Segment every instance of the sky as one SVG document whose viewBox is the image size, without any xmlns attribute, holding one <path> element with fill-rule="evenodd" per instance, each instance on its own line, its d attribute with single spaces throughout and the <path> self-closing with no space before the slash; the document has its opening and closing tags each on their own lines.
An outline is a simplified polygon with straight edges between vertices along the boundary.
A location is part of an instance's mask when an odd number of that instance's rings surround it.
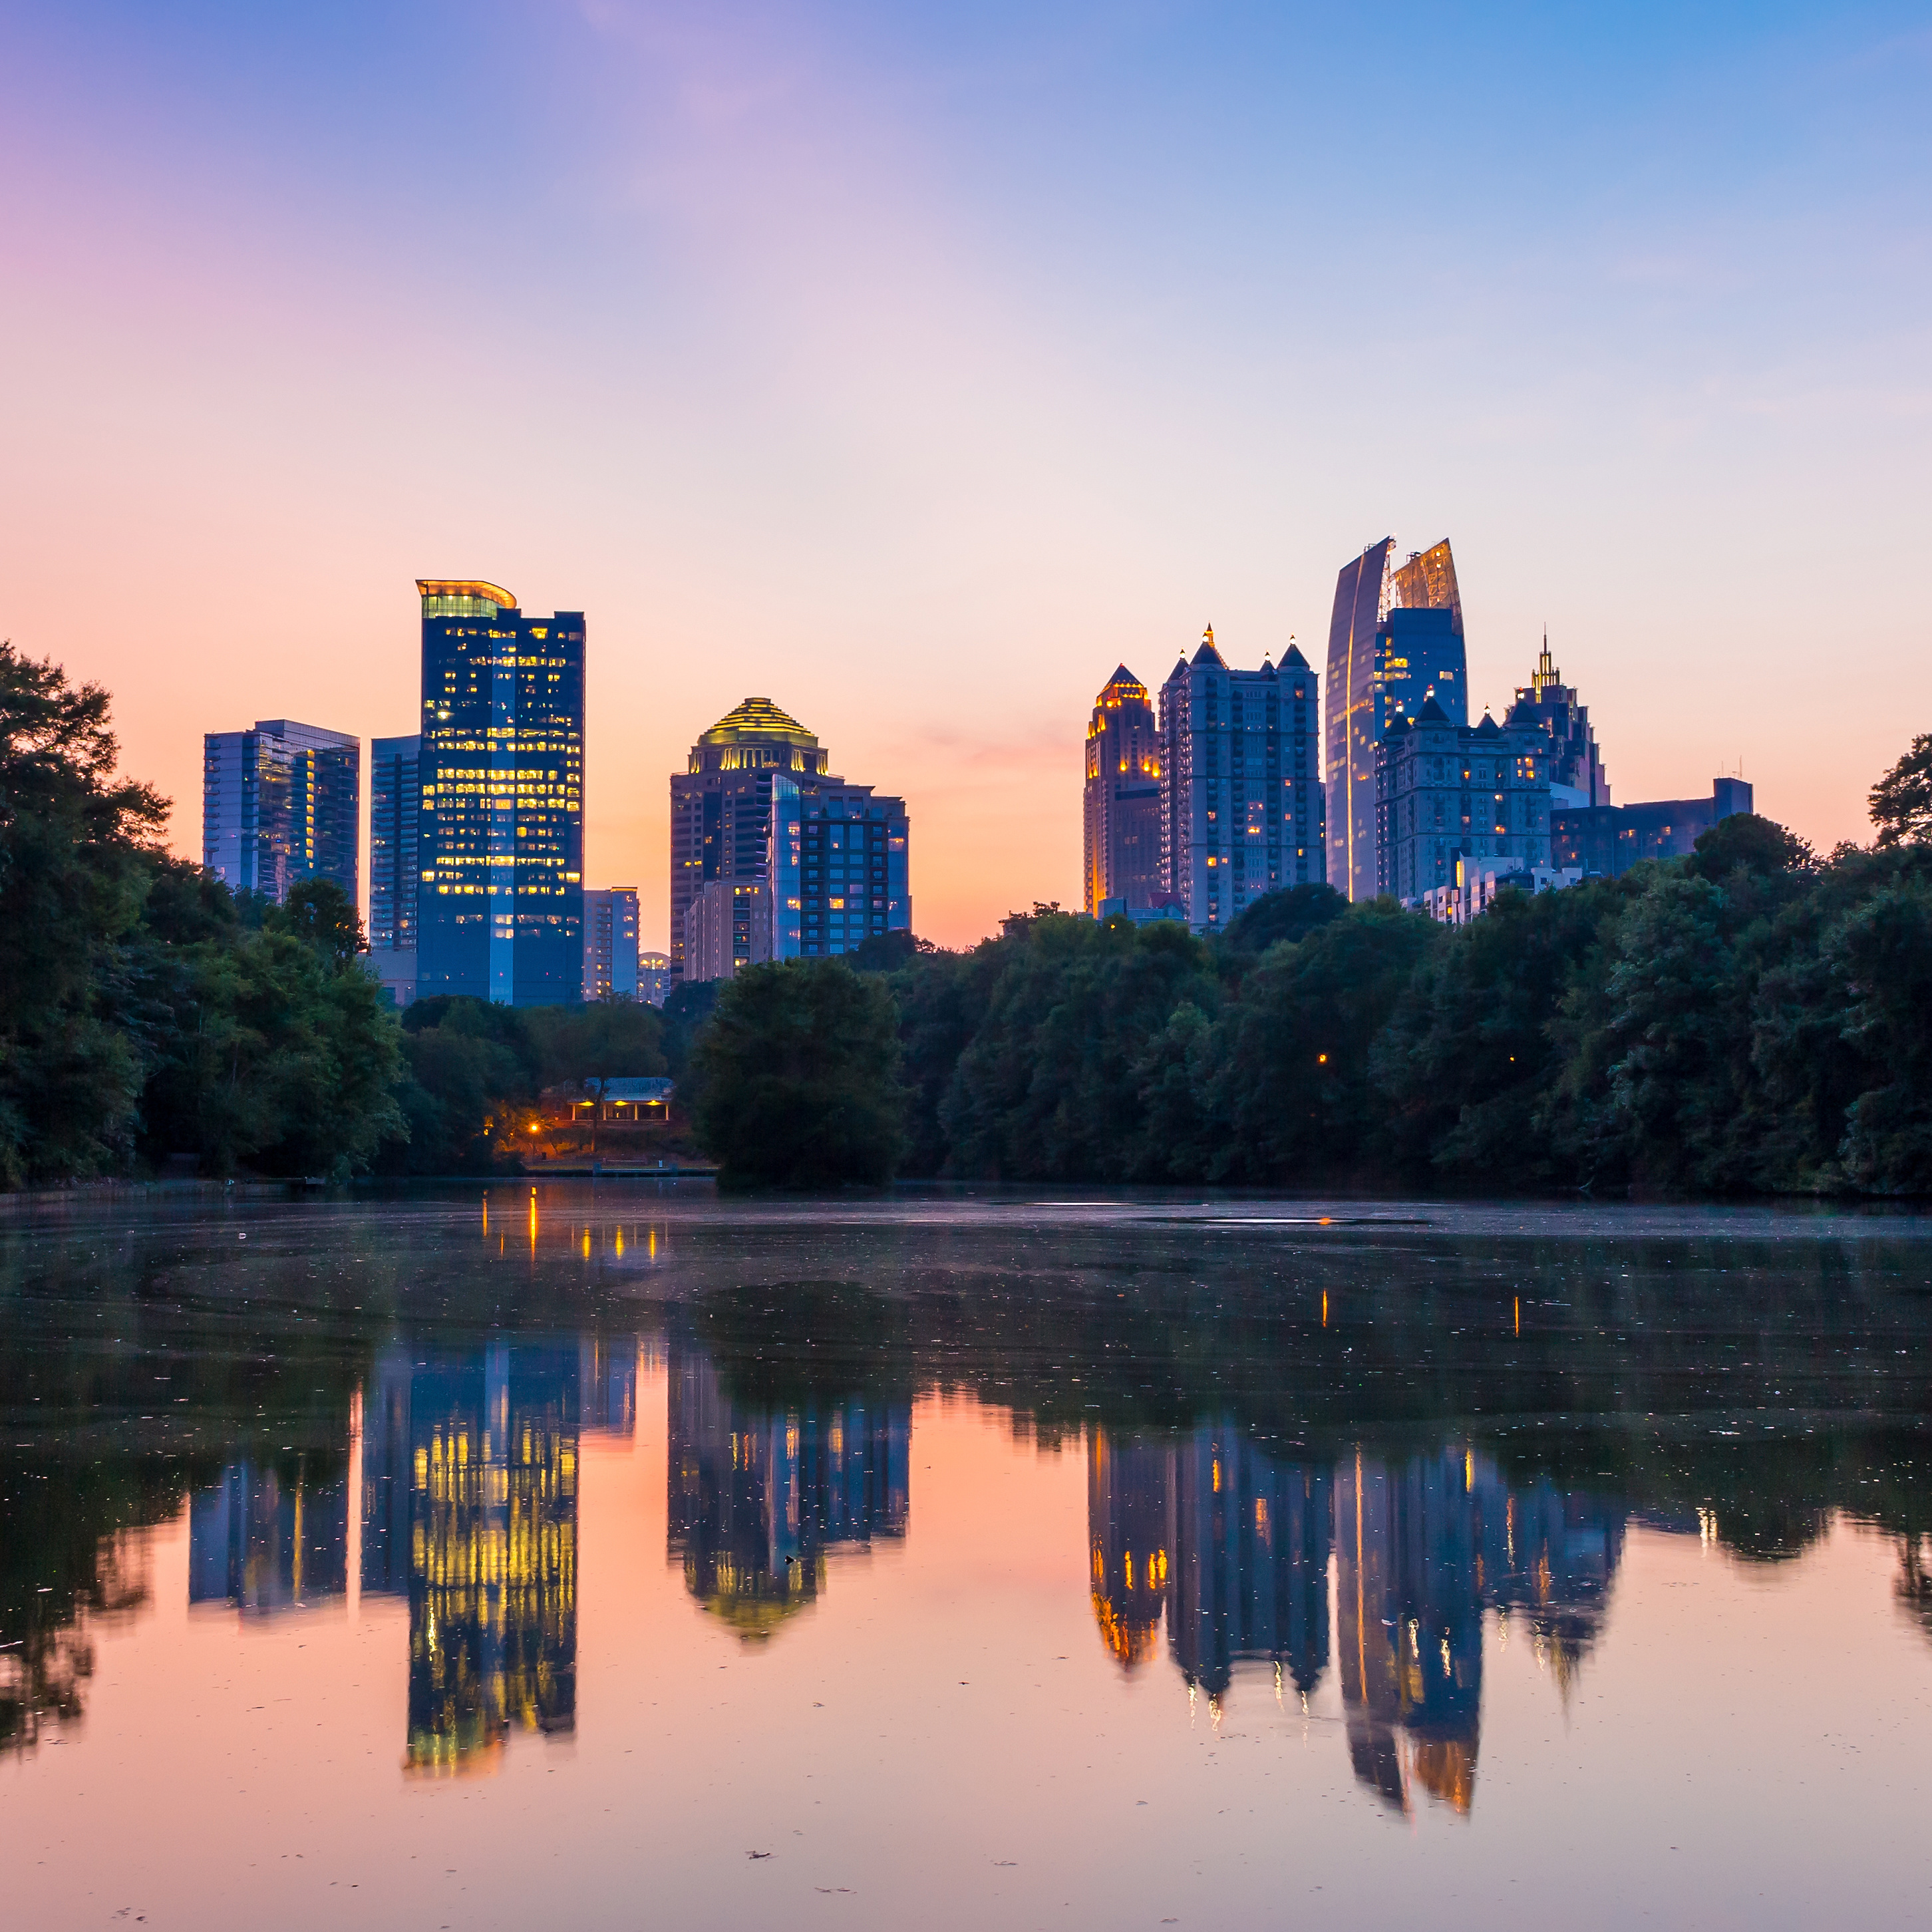
<svg viewBox="0 0 1932 1932">
<path fill-rule="evenodd" d="M 698 733 L 747 694 L 768 696 L 819 734 L 836 771 L 909 802 L 916 928 L 944 944 L 970 944 L 1015 907 L 1081 899 L 1081 748 L 1093 699 L 1119 662 L 1156 685 L 1210 623 L 1229 662 L 1251 667 L 1294 639 L 1320 668 L 1337 569 L 1370 542 L 1454 542 L 1467 619 L 1472 700 L 1503 709 L 1541 642 L 1588 704 L 1618 801 L 1697 795 L 1741 766 L 1762 809 L 1820 846 L 1870 836 L 1865 793 L 1932 718 L 1925 547 L 1932 462 L 1932 8 L 1922 5 L 1110 5 L 651 4 L 643 0 L 339 0 L 328 8 L 0 0 L 0 636 L 112 692 L 125 766 L 176 800 L 172 844 L 198 857 L 200 734 L 286 716 L 374 737 L 413 724 L 420 671 L 416 577 L 476 576 L 588 619 L 586 881 L 640 887 L 646 944 L 667 938 L 668 784 Z"/>
</svg>

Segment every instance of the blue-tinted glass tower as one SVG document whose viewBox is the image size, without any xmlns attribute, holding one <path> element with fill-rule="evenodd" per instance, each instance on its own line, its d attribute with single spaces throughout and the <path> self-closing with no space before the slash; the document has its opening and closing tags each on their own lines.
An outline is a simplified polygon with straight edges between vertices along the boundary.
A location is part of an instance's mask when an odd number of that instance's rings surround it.
<svg viewBox="0 0 1932 1932">
<path fill-rule="evenodd" d="M 583 820 L 585 624 L 580 611 L 526 618 L 508 592 L 482 581 L 418 580 L 422 602 L 422 725 L 419 762 L 418 997 L 460 994 L 507 1005 L 560 1004 L 581 998 L 583 965 Z"/>
<path fill-rule="evenodd" d="M 419 870 L 420 736 L 376 738 L 372 741 L 370 789 L 370 885 L 368 937 L 371 951 L 411 950 L 416 946 L 418 876 Z"/>
<path fill-rule="evenodd" d="M 910 929 L 908 819 L 902 798 L 874 796 L 872 787 L 830 782 L 803 786 L 786 775 L 775 775 L 771 780 L 768 872 L 772 938 L 768 956 L 775 959 L 826 956 L 854 950 L 871 934 Z"/>
<path fill-rule="evenodd" d="M 234 891 L 260 893 L 280 904 L 292 886 L 309 876 L 326 877 L 340 886 L 352 903 L 358 901 L 361 746 L 356 736 L 285 719 L 259 721 L 251 730 L 206 734 L 204 742 L 204 864 Z"/>
</svg>

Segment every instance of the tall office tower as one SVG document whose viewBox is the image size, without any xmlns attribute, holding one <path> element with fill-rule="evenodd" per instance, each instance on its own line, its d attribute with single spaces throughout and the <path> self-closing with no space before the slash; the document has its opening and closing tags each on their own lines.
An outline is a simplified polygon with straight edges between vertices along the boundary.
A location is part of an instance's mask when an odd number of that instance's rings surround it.
<svg viewBox="0 0 1932 1932">
<path fill-rule="evenodd" d="M 1230 670 L 1215 647 L 1210 626 L 1191 662 L 1180 662 L 1161 692 L 1160 758 L 1164 881 L 1196 932 L 1222 930 L 1249 904 L 1270 892 L 1324 880 L 1323 795 L 1318 758 L 1319 705 L 1317 676 L 1294 645 L 1279 668 L 1266 662 L 1258 671 Z"/>
<path fill-rule="evenodd" d="M 462 994 L 511 1005 L 567 1004 L 581 997 L 585 622 L 582 612 L 559 612 L 548 619 L 523 616 L 510 593 L 482 581 L 418 580 L 422 610 L 422 716 L 418 989 L 422 995 Z"/>
<path fill-rule="evenodd" d="M 1585 808 L 1610 805 L 1610 789 L 1587 712 L 1575 688 L 1563 684 L 1550 655 L 1546 632 L 1541 653 L 1530 686 L 1520 688 L 1506 720 L 1510 724 L 1533 722 L 1540 725 L 1551 740 L 1550 776 L 1552 806 L 1556 808 Z"/>
<path fill-rule="evenodd" d="M 1498 726 L 1486 715 L 1474 728 L 1457 724 L 1431 698 L 1414 721 L 1395 717 L 1376 749 L 1379 793 L 1378 890 L 1412 906 L 1434 887 L 1455 883 L 1456 857 L 1510 861 L 1520 868 L 1550 865 L 1551 826 L 1549 740 L 1534 719 Z"/>
<path fill-rule="evenodd" d="M 361 747 L 359 738 L 283 718 L 258 722 L 251 730 L 206 734 L 204 741 L 204 865 L 235 891 L 257 892 L 280 904 L 297 882 L 314 875 L 331 879 L 358 903 Z"/>
<path fill-rule="evenodd" d="M 584 961 L 583 998 L 587 1000 L 614 998 L 634 1001 L 639 998 L 638 896 L 634 888 L 586 889 L 584 895 Z"/>
<path fill-rule="evenodd" d="M 1328 880 L 1352 900 L 1372 898 L 1378 891 L 1376 747 L 1393 718 L 1415 718 L 1430 698 L 1454 724 L 1467 724 L 1466 662 L 1462 614 L 1452 554 L 1447 540 L 1394 566 L 1393 538 L 1371 546 L 1340 572 L 1331 619 L 1325 706 Z"/>
<path fill-rule="evenodd" d="M 909 820 L 902 798 L 874 796 L 872 787 L 829 779 L 806 786 L 781 776 L 772 782 L 770 830 L 770 944 L 766 956 L 776 960 L 829 956 L 856 950 L 867 937 L 889 932 L 910 932 Z"/>
<path fill-rule="evenodd" d="M 1130 908 L 1150 907 L 1165 892 L 1161 867 L 1160 742 L 1156 718 L 1146 688 L 1123 664 L 1096 698 L 1087 736 L 1084 801 L 1085 910 L 1096 916 L 1103 901 L 1123 898 Z"/>
<path fill-rule="evenodd" d="M 683 977 L 685 914 L 692 900 L 713 879 L 751 880 L 766 878 L 772 779 L 781 771 L 798 784 L 827 777 L 828 754 L 806 729 L 762 697 L 748 698 L 701 735 L 691 752 L 687 772 L 670 778 L 670 941 L 674 977 Z"/>
<path fill-rule="evenodd" d="M 372 741 L 370 777 L 370 886 L 368 936 L 371 951 L 414 950 L 416 944 L 420 796 L 418 761 L 422 742 L 420 736 L 378 738 Z"/>
</svg>

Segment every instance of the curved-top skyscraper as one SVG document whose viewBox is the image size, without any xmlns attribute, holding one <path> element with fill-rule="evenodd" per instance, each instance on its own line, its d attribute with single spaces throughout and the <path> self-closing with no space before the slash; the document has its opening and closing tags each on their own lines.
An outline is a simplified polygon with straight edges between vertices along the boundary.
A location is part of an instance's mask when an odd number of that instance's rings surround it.
<svg viewBox="0 0 1932 1932">
<path fill-rule="evenodd" d="M 1325 681 L 1324 766 L 1325 778 L 1328 883 L 1354 901 L 1374 898 L 1382 889 L 1378 855 L 1376 748 L 1393 717 L 1414 717 L 1431 697 L 1457 724 L 1468 723 L 1466 652 L 1460 590 L 1448 540 L 1393 566 L 1394 538 L 1386 537 L 1342 568 L 1333 609 Z"/>
</svg>

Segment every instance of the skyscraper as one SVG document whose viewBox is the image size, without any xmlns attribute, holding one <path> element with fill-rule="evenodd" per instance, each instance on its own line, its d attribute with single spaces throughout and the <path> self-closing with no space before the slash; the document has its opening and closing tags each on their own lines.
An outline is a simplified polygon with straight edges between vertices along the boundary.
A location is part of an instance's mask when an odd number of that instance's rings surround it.
<svg viewBox="0 0 1932 1932">
<path fill-rule="evenodd" d="M 1151 906 L 1166 891 L 1161 867 L 1160 740 L 1156 714 L 1146 688 L 1123 664 L 1096 698 L 1086 741 L 1084 802 L 1085 908 L 1096 916 L 1103 901 L 1119 898 L 1132 908 Z"/>
<path fill-rule="evenodd" d="M 616 998 L 634 1000 L 639 998 L 638 894 L 634 887 L 586 890 L 584 894 L 584 999 Z"/>
<path fill-rule="evenodd" d="M 1319 700 L 1316 676 L 1292 644 L 1282 664 L 1246 672 L 1229 670 L 1215 646 L 1210 626 L 1191 662 L 1180 662 L 1161 691 L 1160 754 L 1163 872 L 1167 891 L 1180 901 L 1195 931 L 1223 930 L 1249 904 L 1270 892 L 1324 880 L 1323 798 L 1318 756 Z"/>
<path fill-rule="evenodd" d="M 372 741 L 370 782 L 370 887 L 368 937 L 371 951 L 412 951 L 416 946 L 420 799 L 418 761 L 422 740 L 418 736 L 378 738 Z"/>
<path fill-rule="evenodd" d="M 1448 541 L 1392 566 L 1393 538 L 1371 546 L 1340 572 L 1331 619 L 1325 704 L 1328 880 L 1352 900 L 1373 898 L 1378 890 L 1376 748 L 1392 718 L 1417 716 L 1432 698 L 1448 720 L 1459 725 L 1468 723 L 1465 637 L 1459 587 Z"/>
<path fill-rule="evenodd" d="M 1529 686 L 1518 688 L 1506 722 L 1511 724 L 1533 722 L 1540 725 L 1550 740 L 1550 780 L 1552 806 L 1559 808 L 1585 808 L 1610 805 L 1610 789 L 1587 712 L 1576 688 L 1564 684 L 1550 656 L 1546 632 L 1540 656 Z"/>
<path fill-rule="evenodd" d="M 770 944 L 764 956 L 778 960 L 833 955 L 853 951 L 872 934 L 910 930 L 908 818 L 902 798 L 874 796 L 872 788 L 828 779 L 802 788 L 788 776 L 775 778 L 771 790 Z"/>
<path fill-rule="evenodd" d="M 1550 865 L 1551 822 L 1548 739 L 1534 719 L 1499 726 L 1486 714 L 1475 728 L 1455 724 L 1432 698 L 1414 721 L 1394 716 L 1378 746 L 1378 890 L 1413 906 L 1434 888 L 1455 883 L 1456 858 L 1496 860 L 1523 870 Z"/>
<path fill-rule="evenodd" d="M 573 1002 L 581 995 L 585 624 L 582 612 L 560 612 L 547 619 L 524 617 L 511 593 L 482 581 L 418 580 L 422 610 L 422 706 L 418 988 L 422 994 L 455 994 L 515 1005 Z"/>
<path fill-rule="evenodd" d="M 781 771 L 802 787 L 827 776 L 828 754 L 805 728 L 762 697 L 748 698 L 701 735 L 691 751 L 687 771 L 670 778 L 670 942 L 674 977 L 683 978 L 685 912 L 699 891 L 713 879 L 755 880 L 766 877 L 772 779 Z"/>
<path fill-rule="evenodd" d="M 361 742 L 352 736 L 286 719 L 259 721 L 250 730 L 206 734 L 204 741 L 204 865 L 235 891 L 256 892 L 280 903 L 300 880 L 316 875 L 337 883 L 352 903 L 358 902 Z"/>
</svg>

